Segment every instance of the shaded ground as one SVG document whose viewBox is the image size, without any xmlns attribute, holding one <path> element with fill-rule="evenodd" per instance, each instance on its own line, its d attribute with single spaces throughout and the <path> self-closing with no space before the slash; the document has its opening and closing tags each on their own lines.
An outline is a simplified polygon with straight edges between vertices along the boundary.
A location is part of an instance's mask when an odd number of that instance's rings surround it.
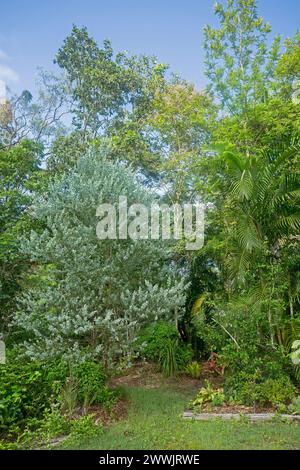
<svg viewBox="0 0 300 470">
<path fill-rule="evenodd" d="M 126 373 L 119 376 L 114 377 L 109 380 L 108 385 L 110 388 L 125 387 L 142 387 L 146 389 L 164 388 L 169 387 L 175 390 L 183 390 L 188 393 L 191 392 L 196 393 L 204 384 L 205 377 L 200 380 L 191 378 L 187 376 L 183 375 L 168 378 L 158 371 L 157 366 L 154 364 L 145 363 L 147 364 L 136 364 L 129 369 Z M 220 386 L 222 379 L 218 377 L 212 377 L 212 381 L 216 386 Z"/>
</svg>

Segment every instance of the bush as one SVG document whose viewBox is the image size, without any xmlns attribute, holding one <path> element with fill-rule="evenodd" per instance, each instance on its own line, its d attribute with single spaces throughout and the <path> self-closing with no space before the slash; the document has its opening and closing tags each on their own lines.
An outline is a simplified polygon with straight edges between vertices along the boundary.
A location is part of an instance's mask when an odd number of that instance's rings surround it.
<svg viewBox="0 0 300 470">
<path fill-rule="evenodd" d="M 289 402 L 294 398 L 296 394 L 296 390 L 289 377 L 288 376 L 275 379 L 268 379 L 260 384 L 258 386 L 258 390 L 259 402 L 266 405 L 270 404 L 274 406 L 281 403 L 285 403 Z"/>
<path fill-rule="evenodd" d="M 300 416 L 300 396 L 298 395 L 297 397 L 293 398 L 292 402 L 291 402 L 287 408 L 287 412 L 294 415 L 299 414 Z"/>
<path fill-rule="evenodd" d="M 50 406 L 51 397 L 53 394 L 52 383 L 47 376 L 48 372 L 44 365 L 33 363 L 28 364 L 20 364 L 2 365 L 0 371 L 0 430 L 5 431 L 13 427 L 17 428 L 25 425 L 26 420 L 33 418 L 41 418 L 46 408 Z"/>
<path fill-rule="evenodd" d="M 98 363 L 90 361 L 87 361 L 75 367 L 74 372 L 74 376 L 75 380 L 78 384 L 78 396 L 79 402 L 83 405 L 85 410 L 94 403 L 102 404 L 108 406 L 114 401 L 115 394 L 106 387 L 106 377 L 102 365 Z"/>
<path fill-rule="evenodd" d="M 166 322 L 160 322 L 151 326 L 150 326 L 144 330 L 139 339 L 139 342 L 141 350 L 141 355 L 146 359 L 150 361 L 157 362 L 161 364 L 166 363 L 168 356 L 170 357 L 170 346 L 171 344 L 174 356 L 174 362 L 177 370 L 184 370 L 191 361 L 193 357 L 193 352 L 191 346 L 185 343 L 180 339 L 179 334 L 174 324 Z"/>
<path fill-rule="evenodd" d="M 295 396 L 296 390 L 289 377 L 285 375 L 275 379 L 262 379 L 259 373 L 253 374 L 249 374 L 242 372 L 239 374 L 226 378 L 225 383 L 225 393 L 227 398 L 234 401 L 235 403 L 252 406 L 258 405 L 263 406 L 284 404 L 290 402 Z"/>
<path fill-rule="evenodd" d="M 254 344 L 241 344 L 238 350 L 234 344 L 231 343 L 222 349 L 220 356 L 227 369 L 231 375 L 239 374 L 242 371 L 249 374 L 255 374 L 258 370 L 262 377 L 275 379 L 284 375 L 288 375 L 293 371 L 289 360 L 284 351 L 279 348 L 277 349 L 271 349 L 263 351 Z"/>
<path fill-rule="evenodd" d="M 205 384 L 206 386 L 201 388 L 194 400 L 189 404 L 190 408 L 197 408 L 202 409 L 205 405 L 216 406 L 220 406 L 224 403 L 225 399 L 224 393 L 222 388 L 215 389 L 210 382 L 206 379 Z"/>
<path fill-rule="evenodd" d="M 70 369 L 69 365 L 61 360 L 50 363 L 8 364 L 0 366 L 0 432 L 7 433 L 17 433 L 30 424 L 30 427 L 37 427 L 42 425 L 41 420 L 45 420 L 47 414 L 54 404 L 58 404 L 62 412 L 67 412 L 70 416 L 77 406 L 83 406 L 84 410 L 94 403 L 110 406 L 115 401 L 115 394 L 109 390 L 105 384 L 106 377 L 100 364 L 90 361 L 74 366 Z"/>
<path fill-rule="evenodd" d="M 195 379 L 199 379 L 201 374 L 201 366 L 197 361 L 193 361 L 186 367 L 185 372 L 190 376 Z"/>
</svg>

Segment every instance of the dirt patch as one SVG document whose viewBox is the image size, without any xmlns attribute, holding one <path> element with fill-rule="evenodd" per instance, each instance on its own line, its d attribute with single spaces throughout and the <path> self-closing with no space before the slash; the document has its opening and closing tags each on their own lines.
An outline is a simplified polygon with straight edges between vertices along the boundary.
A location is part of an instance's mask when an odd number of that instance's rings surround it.
<svg viewBox="0 0 300 470">
<path fill-rule="evenodd" d="M 156 366 L 152 364 L 135 364 L 129 369 L 128 369 L 121 374 L 120 375 L 111 377 L 108 382 L 108 387 L 113 389 L 121 386 L 155 388 L 160 386 L 161 382 L 161 378 Z"/>
<path fill-rule="evenodd" d="M 183 373 L 179 373 L 174 377 L 165 377 L 158 369 L 157 364 L 147 363 L 137 363 L 127 370 L 121 375 L 111 377 L 108 382 L 108 386 L 113 389 L 124 386 L 133 387 L 142 387 L 147 389 L 164 388 L 172 388 L 173 390 L 189 392 L 196 392 L 203 386 L 205 386 L 205 380 L 207 379 L 217 388 L 221 387 L 223 382 L 223 377 L 216 374 L 208 373 L 202 374 L 201 379 L 194 379 Z"/>
<path fill-rule="evenodd" d="M 127 414 L 128 404 L 127 400 L 124 398 L 120 398 L 115 404 L 112 409 L 113 410 L 108 410 L 99 406 L 94 406 L 90 407 L 89 412 L 90 413 L 94 414 L 94 418 L 95 424 L 99 424 L 106 425 L 113 423 L 111 422 L 116 422 L 126 418 Z"/>
</svg>

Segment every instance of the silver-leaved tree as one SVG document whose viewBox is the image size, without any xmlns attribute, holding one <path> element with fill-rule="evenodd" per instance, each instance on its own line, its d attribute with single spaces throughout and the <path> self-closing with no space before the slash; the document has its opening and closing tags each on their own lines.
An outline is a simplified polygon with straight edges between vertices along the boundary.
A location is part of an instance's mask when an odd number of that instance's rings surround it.
<svg viewBox="0 0 300 470">
<path fill-rule="evenodd" d="M 76 167 L 52 183 L 46 196 L 35 201 L 33 209 L 36 217 L 42 228 L 39 232 L 32 232 L 30 238 L 24 241 L 22 250 L 30 256 L 32 269 L 28 282 L 29 287 L 20 300 L 20 308 L 16 315 L 15 322 L 25 332 L 27 339 L 23 345 L 25 354 L 34 359 L 49 359 L 59 355 L 81 358 L 89 356 L 101 359 L 107 363 L 119 357 L 131 355 L 134 349 L 135 339 L 140 328 L 158 319 L 167 319 L 178 314 L 185 302 L 185 280 L 183 274 L 176 272 L 171 256 L 170 243 L 157 240 L 142 240 L 98 239 L 96 232 L 97 219 L 96 210 L 100 203 L 112 203 L 117 207 L 120 196 L 127 196 L 128 204 L 139 203 L 149 206 L 156 198 L 139 185 L 133 174 L 121 164 L 109 160 L 105 145 L 99 149 L 92 149 L 78 161 Z"/>
</svg>

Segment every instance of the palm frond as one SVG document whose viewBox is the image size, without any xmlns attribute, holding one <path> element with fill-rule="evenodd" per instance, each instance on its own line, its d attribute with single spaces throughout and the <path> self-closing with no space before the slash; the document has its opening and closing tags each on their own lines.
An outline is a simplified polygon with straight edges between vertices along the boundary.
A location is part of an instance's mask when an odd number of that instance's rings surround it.
<svg viewBox="0 0 300 470">
<path fill-rule="evenodd" d="M 236 229 L 236 237 L 240 246 L 244 250 L 251 251 L 254 249 L 261 249 L 263 246 L 262 240 L 261 240 L 257 231 L 256 227 L 251 219 L 252 218 L 243 218 L 243 216 L 240 220 Z"/>
<path fill-rule="evenodd" d="M 245 169 L 237 180 L 232 183 L 230 191 L 233 196 L 238 198 L 239 199 L 244 199 L 249 200 L 252 194 L 254 184 L 253 183 L 252 175 L 251 175 L 250 171 Z"/>
<path fill-rule="evenodd" d="M 292 214 L 285 216 L 280 216 L 275 224 L 278 228 L 281 228 L 290 231 L 297 232 L 300 228 L 300 212 Z"/>
</svg>

